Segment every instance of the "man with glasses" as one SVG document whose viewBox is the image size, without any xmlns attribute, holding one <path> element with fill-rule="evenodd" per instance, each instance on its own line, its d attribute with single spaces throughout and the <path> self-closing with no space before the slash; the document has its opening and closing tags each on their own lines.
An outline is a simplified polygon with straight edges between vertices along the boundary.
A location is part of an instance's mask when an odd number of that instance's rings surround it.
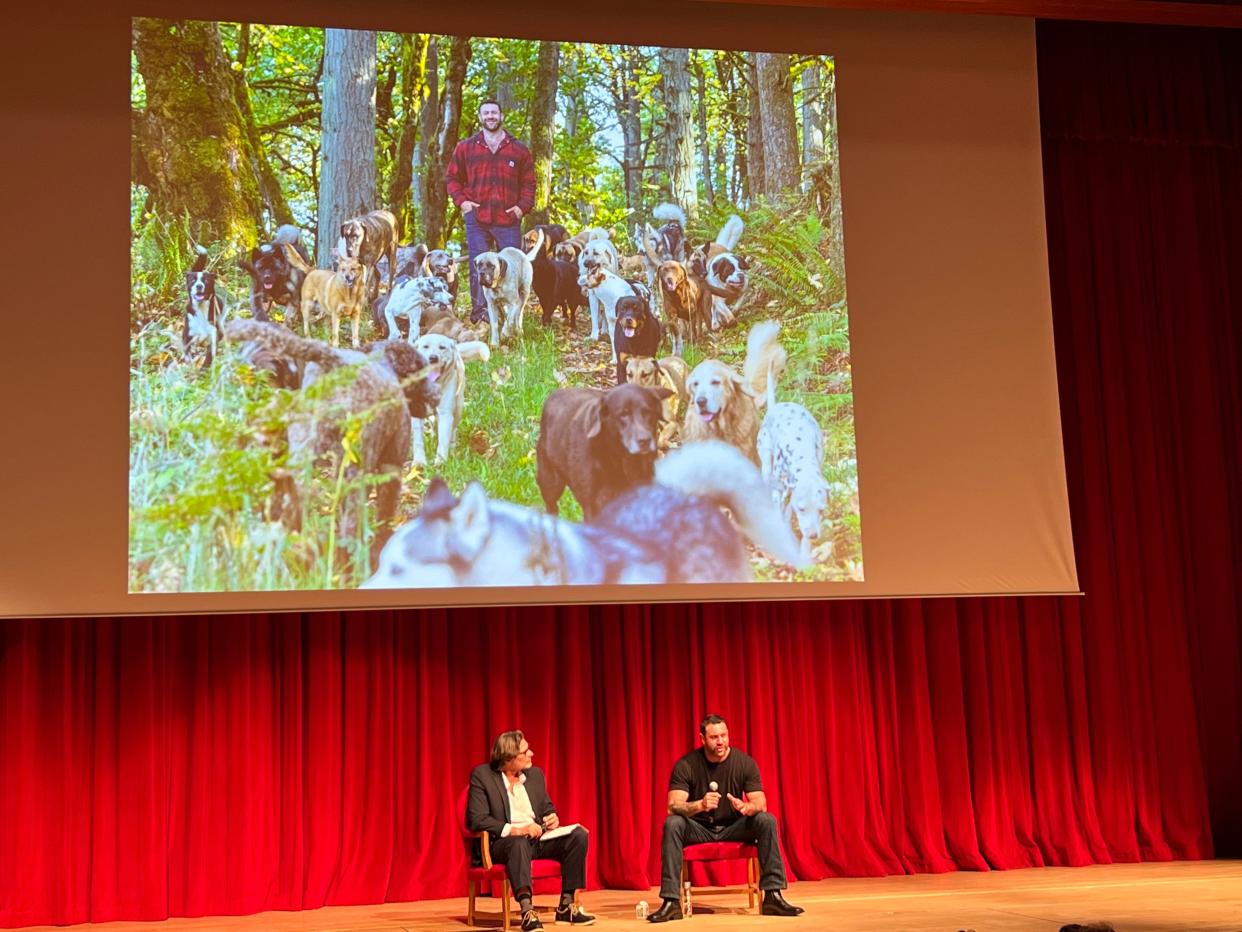
<svg viewBox="0 0 1242 932">
<path fill-rule="evenodd" d="M 521 912 L 522 932 L 544 928 L 532 903 L 531 861 L 537 858 L 555 860 L 561 863 L 562 893 L 555 914 L 556 923 L 591 925 L 596 919 L 574 904 L 574 892 L 585 887 L 588 833 L 580 826 L 551 838 L 542 837 L 547 833 L 555 833 L 560 825 L 558 815 L 548 795 L 543 771 L 532 765 L 533 753 L 522 731 L 503 732 L 494 742 L 490 761 L 475 768 L 471 774 L 467 808 L 467 823 L 471 831 L 488 831 L 492 861 L 504 864 Z"/>
</svg>

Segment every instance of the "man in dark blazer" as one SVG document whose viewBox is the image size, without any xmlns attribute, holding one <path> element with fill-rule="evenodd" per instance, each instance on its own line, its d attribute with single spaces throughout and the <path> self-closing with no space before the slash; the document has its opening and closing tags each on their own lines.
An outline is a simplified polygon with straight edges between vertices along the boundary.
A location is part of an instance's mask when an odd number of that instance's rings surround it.
<svg viewBox="0 0 1242 932">
<path fill-rule="evenodd" d="M 580 826 L 551 840 L 541 837 L 560 828 L 559 817 L 548 795 L 543 771 L 532 765 L 533 753 L 521 730 L 501 733 L 494 743 L 490 762 L 475 767 L 471 775 L 467 807 L 467 823 L 471 831 L 488 833 L 493 863 L 503 863 L 520 907 L 523 932 L 544 928 L 532 903 L 531 860 L 538 858 L 561 862 L 562 894 L 555 915 L 556 923 L 591 925 L 596 919 L 573 903 L 575 891 L 584 888 L 589 833 Z"/>
</svg>

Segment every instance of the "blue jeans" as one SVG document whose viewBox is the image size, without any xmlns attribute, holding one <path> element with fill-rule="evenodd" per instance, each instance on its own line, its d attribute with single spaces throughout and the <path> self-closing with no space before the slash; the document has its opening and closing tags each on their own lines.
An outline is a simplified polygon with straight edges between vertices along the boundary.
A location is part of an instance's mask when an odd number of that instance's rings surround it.
<svg viewBox="0 0 1242 932">
<path fill-rule="evenodd" d="M 521 248 L 521 223 L 509 225 L 484 224 L 475 220 L 474 212 L 464 214 L 467 250 L 470 261 L 469 274 L 471 301 L 471 318 L 476 319 L 486 317 L 486 302 L 483 295 L 474 261 L 475 257 L 484 252 L 510 247 Z"/>
</svg>

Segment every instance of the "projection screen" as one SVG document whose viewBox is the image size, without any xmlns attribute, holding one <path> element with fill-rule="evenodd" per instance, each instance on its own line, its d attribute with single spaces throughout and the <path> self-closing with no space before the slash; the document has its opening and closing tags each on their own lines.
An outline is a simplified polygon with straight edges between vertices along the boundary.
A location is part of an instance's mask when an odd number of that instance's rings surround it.
<svg viewBox="0 0 1242 932">
<path fill-rule="evenodd" d="M 1047 279 L 1033 22 L 1017 19 L 701 5 L 638 7 L 620 20 L 551 4 L 536 17 L 492 3 L 465 10 L 303 6 L 205 4 L 190 21 L 157 2 L 132 19 L 88 10 L 66 36 L 31 20 L 25 54 L 56 38 L 98 82 L 50 83 L 18 121 L 29 129 L 18 208 L 34 249 L 22 344 L 47 347 L 51 329 L 63 344 L 54 367 L 34 353 L 16 361 L 14 396 L 40 399 L 16 411 L 22 451 L 5 463 L 13 519 L 4 554 L 4 615 L 112 614 L 521 603 L 1057 593 L 1077 591 L 1065 486 Z M 130 251 L 118 229 L 129 191 Z"/>
</svg>

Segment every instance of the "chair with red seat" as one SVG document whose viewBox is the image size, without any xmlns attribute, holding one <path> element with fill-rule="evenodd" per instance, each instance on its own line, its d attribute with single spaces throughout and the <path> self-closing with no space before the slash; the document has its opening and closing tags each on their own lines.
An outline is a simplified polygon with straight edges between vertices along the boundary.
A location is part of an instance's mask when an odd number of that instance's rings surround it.
<svg viewBox="0 0 1242 932">
<path fill-rule="evenodd" d="M 689 881 L 689 867 L 692 862 L 703 863 L 717 861 L 745 859 L 747 863 L 747 878 L 745 887 L 748 895 L 748 906 L 752 909 L 756 907 L 759 897 L 758 883 L 760 876 L 757 845 L 734 841 L 732 842 L 710 842 L 686 845 L 683 851 L 683 861 L 681 871 L 681 881 L 683 889 Z M 712 888 L 712 892 L 732 888 Z"/>
<path fill-rule="evenodd" d="M 485 889 L 490 891 L 496 882 L 500 883 L 502 906 L 502 929 L 511 929 L 510 919 L 511 915 L 510 903 L 512 892 L 505 866 L 501 864 L 493 864 L 490 851 L 490 837 L 486 831 L 474 832 L 470 830 L 467 820 L 467 809 L 469 790 L 468 786 L 461 794 L 458 801 L 459 825 L 466 848 L 467 859 L 468 905 L 467 923 L 473 928 L 476 924 L 475 899 Z M 537 889 L 540 880 L 561 880 L 561 866 L 558 861 L 547 859 L 535 859 L 531 861 L 532 880 Z M 477 841 L 482 861 L 482 866 L 474 866 L 474 847 Z M 574 903 L 578 904 L 578 891 L 574 892 Z"/>
</svg>

